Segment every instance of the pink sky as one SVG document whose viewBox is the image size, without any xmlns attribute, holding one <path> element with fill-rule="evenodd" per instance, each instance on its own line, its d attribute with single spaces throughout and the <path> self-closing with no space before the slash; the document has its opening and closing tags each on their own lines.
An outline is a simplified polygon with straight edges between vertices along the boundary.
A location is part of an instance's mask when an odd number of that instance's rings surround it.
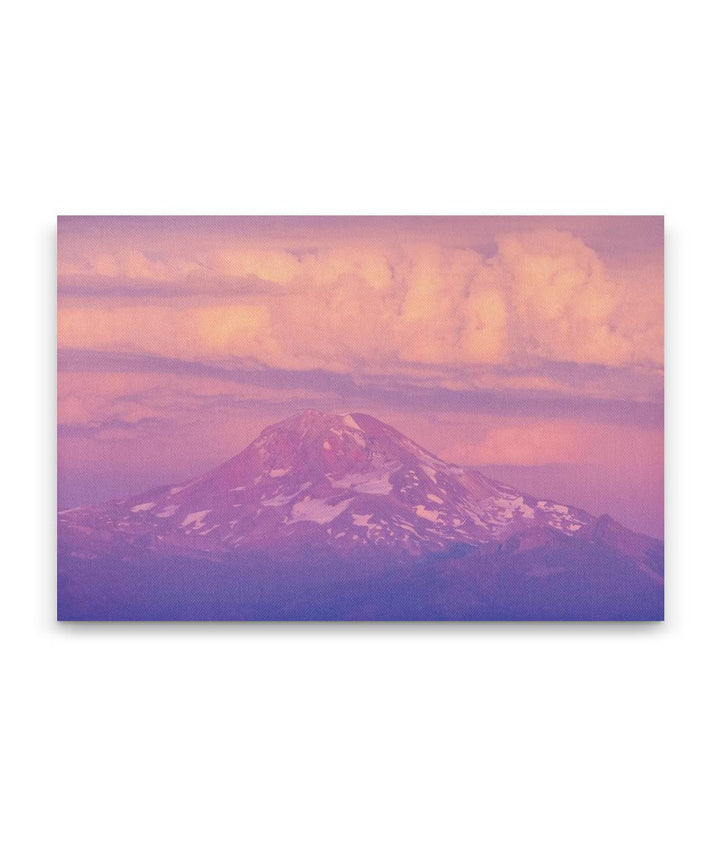
<svg viewBox="0 0 720 856">
<path fill-rule="evenodd" d="M 58 220 L 59 502 L 61 507 L 138 491 L 152 485 L 191 476 L 238 452 L 267 424 L 306 407 L 369 412 L 389 422 L 441 456 L 511 476 L 519 486 L 603 512 L 649 534 L 662 535 L 663 409 L 663 222 L 658 217 L 444 218 L 62 218 Z"/>
</svg>

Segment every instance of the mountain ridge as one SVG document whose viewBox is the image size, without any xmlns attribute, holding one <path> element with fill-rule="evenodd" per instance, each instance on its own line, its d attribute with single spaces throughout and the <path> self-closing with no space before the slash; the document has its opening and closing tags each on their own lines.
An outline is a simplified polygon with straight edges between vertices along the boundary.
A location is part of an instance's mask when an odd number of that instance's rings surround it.
<svg viewBox="0 0 720 856">
<path fill-rule="evenodd" d="M 320 567 L 324 581 L 334 586 L 334 569 L 344 569 L 337 575 L 371 577 L 377 569 L 409 567 L 454 567 L 458 564 L 504 568 L 525 567 L 528 578 L 555 577 L 608 551 L 610 566 L 625 567 L 662 587 L 662 542 L 628 530 L 607 515 L 597 516 L 554 500 L 540 499 L 489 478 L 476 469 L 446 462 L 383 422 L 365 413 L 334 414 L 309 409 L 265 428 L 246 448 L 202 476 L 179 484 L 155 488 L 124 499 L 58 512 L 59 569 L 78 563 L 125 564 L 147 568 L 169 562 L 203 561 L 236 569 L 242 575 L 251 565 L 260 577 L 266 567 L 283 565 L 283 572 L 309 581 Z"/>
</svg>

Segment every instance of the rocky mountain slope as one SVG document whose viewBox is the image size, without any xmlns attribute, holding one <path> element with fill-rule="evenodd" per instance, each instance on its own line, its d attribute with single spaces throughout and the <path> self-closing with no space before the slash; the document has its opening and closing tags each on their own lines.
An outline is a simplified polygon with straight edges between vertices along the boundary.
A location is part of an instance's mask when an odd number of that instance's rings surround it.
<svg viewBox="0 0 720 856">
<path fill-rule="evenodd" d="M 559 502 L 532 497 L 488 478 L 475 469 L 446 463 L 381 421 L 361 413 L 337 415 L 310 410 L 268 428 L 240 454 L 200 478 L 98 506 L 61 511 L 58 516 L 60 612 L 71 603 L 67 617 L 115 617 L 129 608 L 129 617 L 208 617 L 196 591 L 202 579 L 219 588 L 212 598 L 209 617 L 596 617 L 592 605 L 608 601 L 608 579 L 619 589 L 605 617 L 631 617 L 634 587 L 653 603 L 645 617 L 660 617 L 662 610 L 662 542 L 628 531 L 607 516 L 598 518 Z M 559 582 L 571 596 L 578 587 L 578 615 L 551 614 Z M 493 585 L 514 574 L 520 612 L 514 615 L 512 592 L 493 608 Z M 533 608 L 522 591 L 529 586 L 548 590 L 548 599 Z M 386 616 L 396 585 L 408 590 Z M 159 589 L 139 597 L 149 578 L 157 580 Z M 177 600 L 186 604 L 191 614 L 176 615 Z M 603 569 L 587 580 L 587 573 L 600 559 Z M 439 589 L 428 581 L 440 574 Z M 141 598 L 157 597 L 159 606 Z M 137 578 L 135 591 L 127 581 Z"/>
</svg>

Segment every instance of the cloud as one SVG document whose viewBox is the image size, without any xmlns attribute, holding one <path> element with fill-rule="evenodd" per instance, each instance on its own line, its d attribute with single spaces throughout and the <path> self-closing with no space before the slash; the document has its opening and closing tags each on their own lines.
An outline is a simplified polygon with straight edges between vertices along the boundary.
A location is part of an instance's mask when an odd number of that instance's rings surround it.
<svg viewBox="0 0 720 856">
<path fill-rule="evenodd" d="M 663 359 L 662 281 L 656 282 L 654 295 L 632 289 L 617 276 L 612 276 L 597 254 L 571 233 L 543 229 L 536 232 L 502 235 L 497 238 L 499 263 L 507 278 L 508 296 L 515 323 L 513 329 L 515 352 L 522 356 L 574 362 L 619 365 L 638 363 L 661 364 Z"/>
<path fill-rule="evenodd" d="M 207 268 L 200 259 L 175 254 L 171 256 L 165 255 L 153 256 L 135 248 L 123 248 L 113 252 L 102 249 L 98 251 L 91 246 L 86 253 L 74 254 L 68 258 L 62 253 L 62 245 L 59 249 L 58 266 L 58 280 L 94 277 L 103 280 L 121 280 L 175 283 L 181 282 L 191 275 L 201 275 L 207 272 Z"/>
<path fill-rule="evenodd" d="M 547 420 L 519 426 L 507 426 L 488 430 L 480 442 L 455 444 L 445 449 L 442 456 L 448 460 L 477 465 L 503 464 L 532 466 L 541 464 L 579 461 L 583 458 L 582 427 L 575 421 Z"/>
<path fill-rule="evenodd" d="M 492 465 L 537 466 L 551 464 L 578 464 L 590 461 L 602 462 L 602 466 L 618 471 L 638 472 L 651 462 L 663 461 L 663 437 L 662 426 L 612 423 L 574 418 L 544 418 L 518 417 L 510 421 L 506 419 L 477 422 L 465 417 L 464 423 L 448 426 L 448 431 L 454 429 L 456 436 L 465 437 L 472 433 L 479 434 L 479 441 L 468 443 L 463 439 L 447 443 L 439 453 L 444 459 L 467 465 L 487 466 Z"/>
<path fill-rule="evenodd" d="M 507 308 L 497 267 L 487 262 L 475 251 L 442 248 L 436 244 L 409 248 L 399 271 L 404 293 L 400 310 L 396 315 L 393 331 L 399 357 L 403 362 L 431 364 L 494 363 L 506 358 L 507 338 Z"/>
<path fill-rule="evenodd" d="M 92 434 L 105 429 L 119 426 L 126 434 L 136 425 L 151 431 L 154 427 L 166 433 L 168 421 L 183 425 L 195 421 L 201 424 L 212 414 L 228 413 L 250 408 L 282 406 L 290 409 L 297 400 L 297 409 L 301 410 L 308 406 L 325 406 L 326 394 L 290 383 L 279 389 L 256 384 L 204 375 L 176 374 L 171 371 L 108 371 L 97 365 L 94 370 L 61 369 L 58 375 L 58 425 L 70 430 L 87 430 Z"/>
<path fill-rule="evenodd" d="M 58 306 L 58 342 L 60 347 L 121 351 L 179 357 L 245 355 L 249 356 L 271 353 L 269 310 L 263 305 L 234 302 L 194 305 L 179 301 L 171 304 L 91 301 L 81 304 L 76 302 Z"/>
<path fill-rule="evenodd" d="M 188 359 L 252 358 L 276 368 L 405 374 L 549 362 L 609 366 L 663 366 L 662 270 L 655 266 L 651 277 L 613 263 L 612 270 L 584 240 L 566 230 L 540 229 L 496 233 L 494 250 L 459 247 L 432 241 L 394 243 L 390 228 L 384 239 L 369 244 L 342 240 L 301 253 L 280 247 L 206 239 L 198 244 L 173 242 L 149 248 L 76 242 L 59 253 L 59 278 L 70 293 L 59 301 L 58 340 L 61 347 L 122 351 Z M 146 290 L 134 297 L 131 290 L 146 283 Z"/>
<path fill-rule="evenodd" d="M 211 411 L 227 412 L 252 405 L 263 406 L 270 418 L 281 409 L 284 415 L 310 407 L 339 411 L 362 410 L 377 413 L 379 408 L 390 408 L 390 412 L 425 412 L 443 426 L 447 443 L 448 425 L 457 418 L 466 423 L 466 413 L 490 416 L 494 422 L 505 416 L 516 420 L 525 416 L 556 418 L 571 415 L 584 419 L 662 426 L 662 383 L 644 381 L 636 369 L 603 370 L 596 367 L 546 366 L 547 377 L 501 367 L 481 374 L 431 371 L 427 375 L 419 369 L 411 376 L 335 373 L 324 370 L 273 369 L 250 362 L 237 365 L 182 360 L 151 356 L 61 350 L 59 354 L 59 420 L 98 422 L 113 417 L 128 419 L 158 414 L 178 422 L 207 418 Z M 461 438 L 478 435 L 477 425 L 465 425 Z M 624 393 L 619 397 L 608 397 L 612 390 Z"/>
</svg>

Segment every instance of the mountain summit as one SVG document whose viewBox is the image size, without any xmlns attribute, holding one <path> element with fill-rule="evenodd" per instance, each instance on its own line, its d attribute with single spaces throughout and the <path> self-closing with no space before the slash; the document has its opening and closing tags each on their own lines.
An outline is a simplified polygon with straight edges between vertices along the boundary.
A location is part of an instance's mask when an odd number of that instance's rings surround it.
<svg viewBox="0 0 720 856">
<path fill-rule="evenodd" d="M 96 531 L 100 537 L 110 529 L 122 533 L 129 544 L 138 536 L 145 545 L 150 535 L 155 547 L 225 553 L 247 548 L 275 548 L 303 540 L 344 553 L 370 544 L 420 555 L 456 543 L 475 545 L 504 540 L 516 533 L 540 526 L 571 535 L 592 524 L 593 518 L 583 512 L 552 502 L 535 500 L 483 476 L 478 471 L 446 463 L 379 420 L 361 413 L 338 415 L 309 410 L 267 428 L 244 451 L 202 478 L 93 508 L 60 513 L 61 528 L 70 530 L 78 526 Z"/>
<path fill-rule="evenodd" d="M 247 584 L 260 577 L 273 580 L 271 569 L 278 566 L 278 576 L 317 582 L 316 573 L 321 568 L 323 584 L 338 584 L 348 577 L 372 578 L 375 574 L 407 574 L 409 568 L 443 565 L 443 575 L 460 562 L 454 573 L 467 584 L 467 569 L 511 567 L 530 580 L 561 576 L 579 564 L 582 575 L 594 553 L 611 556 L 611 573 L 620 568 L 662 590 L 661 545 L 652 539 L 628 531 L 607 516 L 599 518 L 552 500 L 539 500 L 484 476 L 476 469 L 445 462 L 384 423 L 364 413 L 333 414 L 309 410 L 267 428 L 238 455 L 198 479 L 152 490 L 128 499 L 59 512 L 59 565 L 63 567 L 101 563 L 105 574 L 109 565 L 148 568 L 195 561 L 221 566 Z"/>
</svg>

